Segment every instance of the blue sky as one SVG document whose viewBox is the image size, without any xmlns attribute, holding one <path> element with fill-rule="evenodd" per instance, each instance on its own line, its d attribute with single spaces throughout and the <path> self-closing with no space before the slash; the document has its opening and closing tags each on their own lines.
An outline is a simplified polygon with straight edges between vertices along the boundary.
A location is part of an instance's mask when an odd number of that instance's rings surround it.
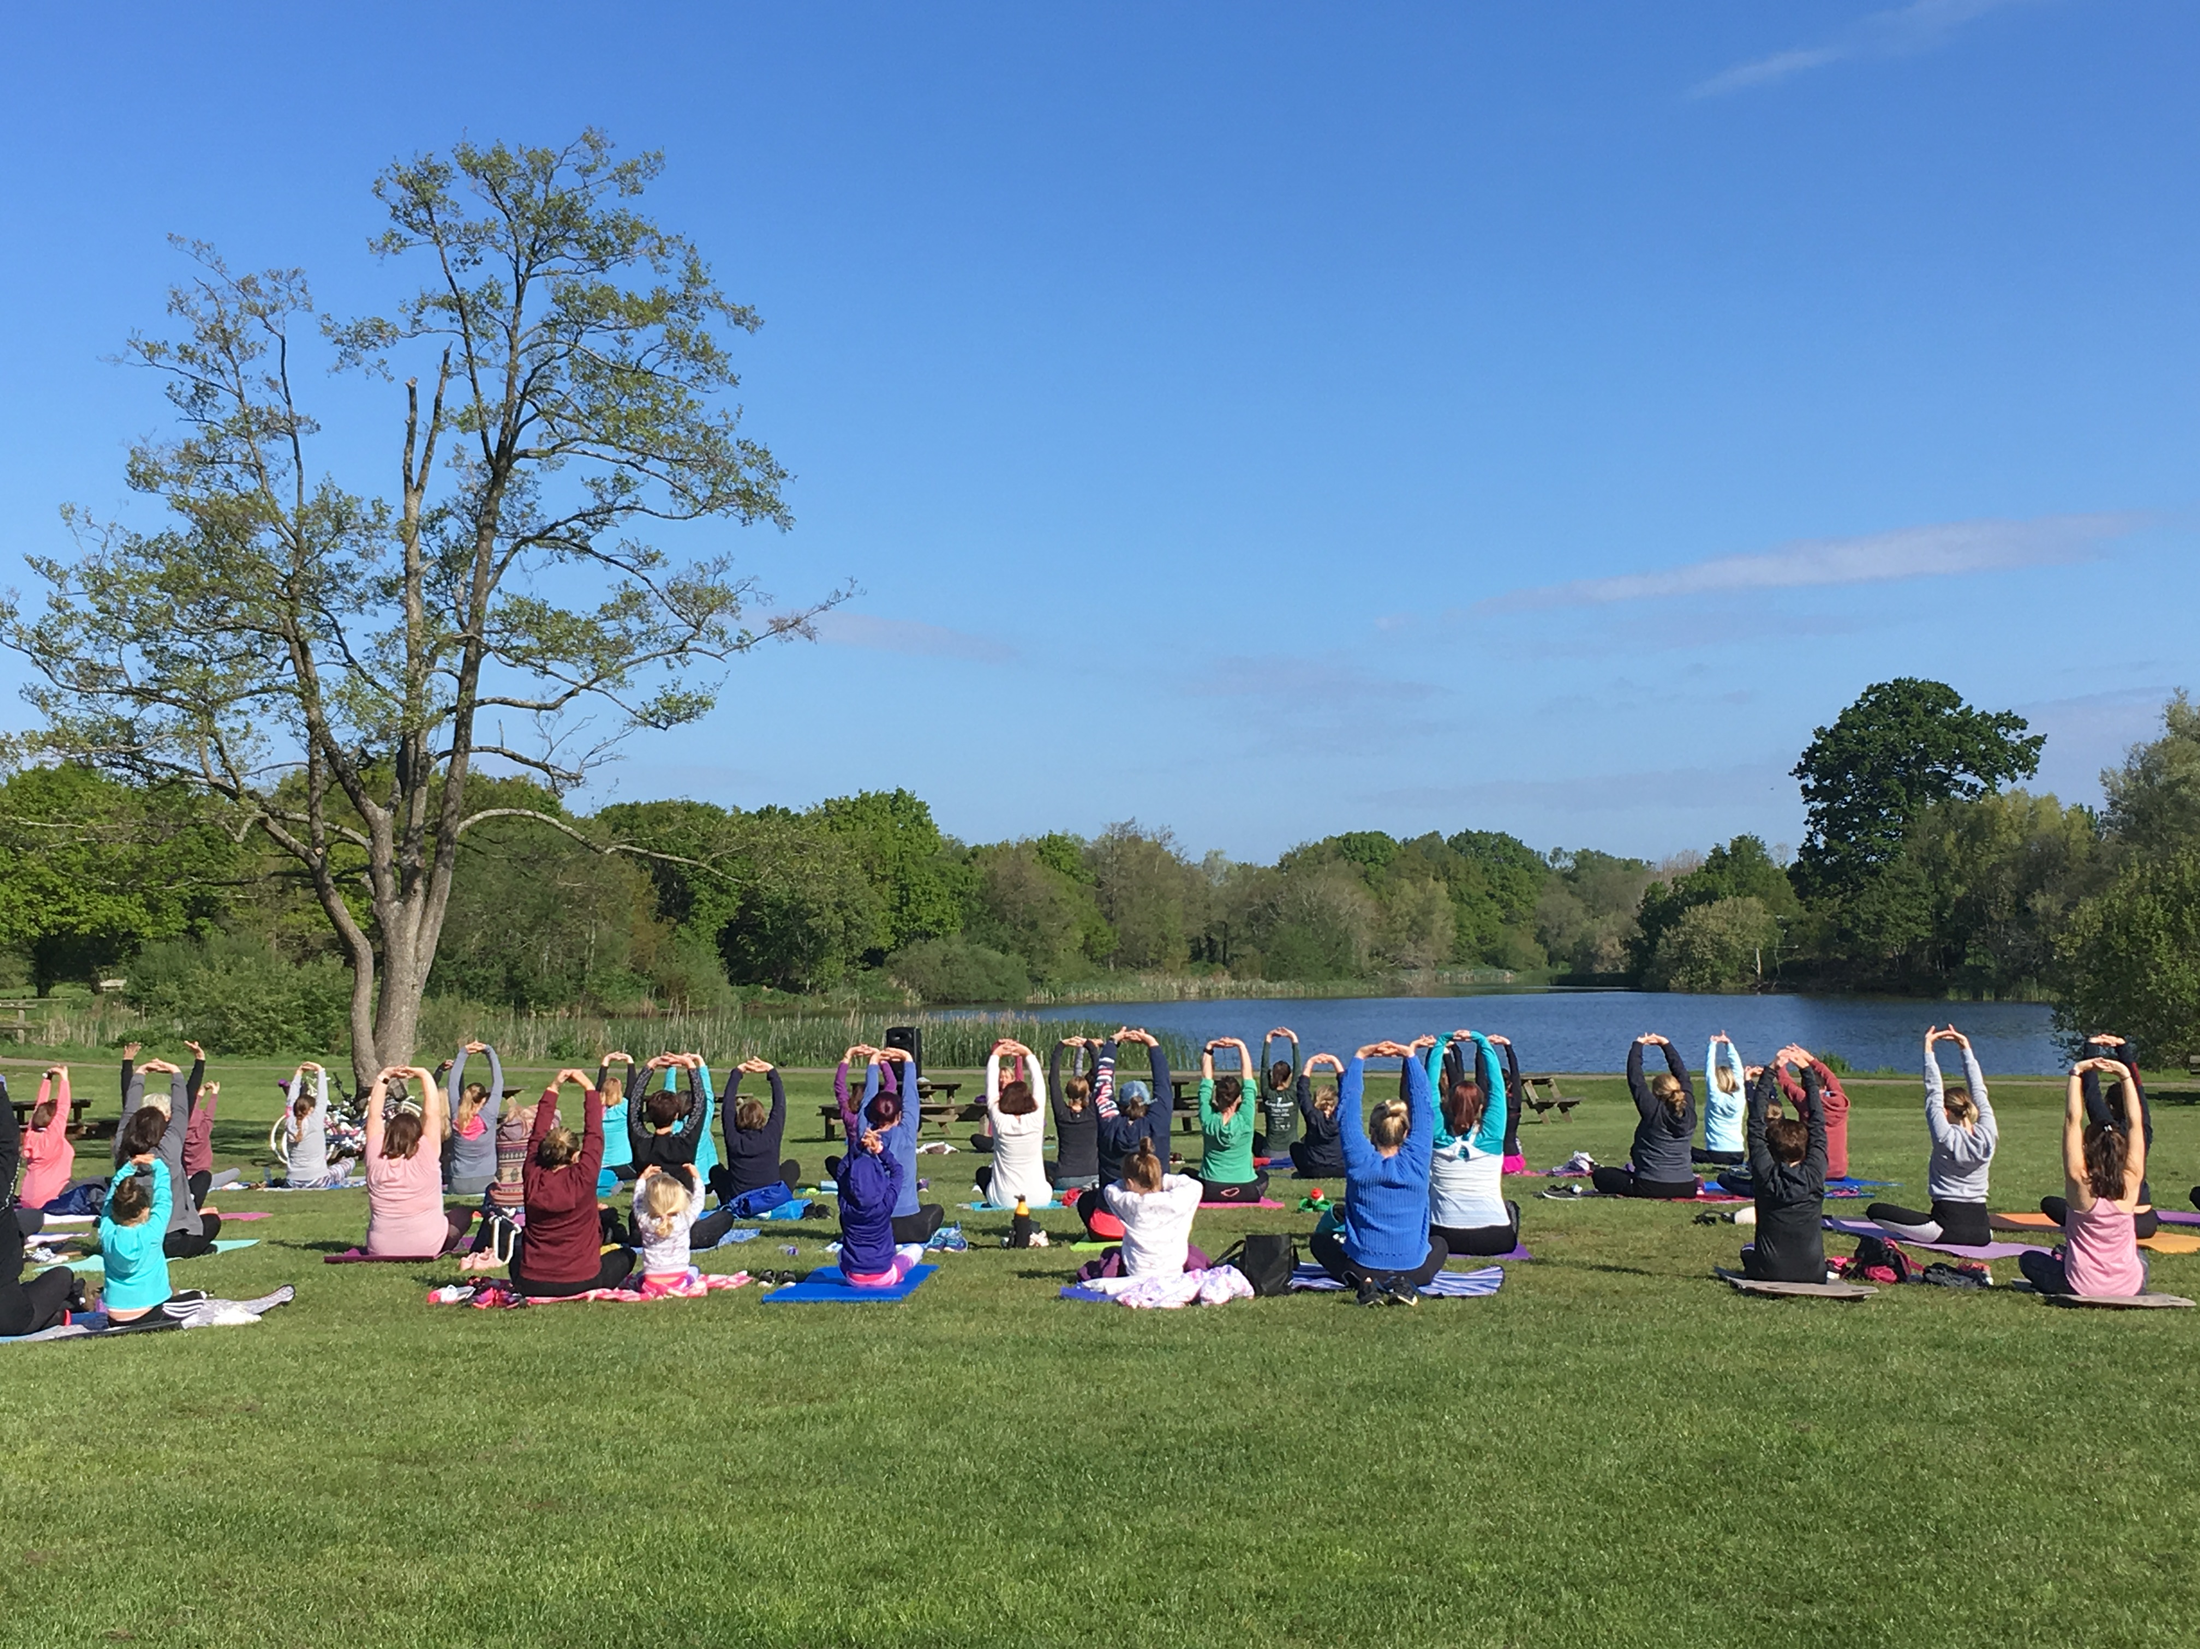
<svg viewBox="0 0 2200 1649">
<path fill-rule="evenodd" d="M 653 208 L 702 243 L 726 288 L 767 320 L 742 352 L 748 425 L 792 470 L 793 533 L 728 529 L 732 548 L 789 602 L 853 578 L 863 590 L 820 641 L 741 661 L 707 724 L 635 742 L 594 798 L 687 794 L 744 806 L 905 784 L 970 840 L 1139 820 L 1244 858 L 1338 829 L 1506 828 L 1532 842 L 1661 855 L 1745 831 L 1797 841 L 1796 751 L 1867 683 L 1932 675 L 2049 733 L 2042 783 L 2079 800 L 2192 671 L 2200 353 L 2200 13 L 2174 0 L 1917 0 L 1909 5 L 923 6 L 49 8 L 15 17 L 1 77 L 17 253 L 0 270 L 12 324 L 0 340 L 0 560 L 60 548 L 59 504 L 143 520 L 119 479 L 126 443 L 162 425 L 157 385 L 106 360 L 133 329 L 158 330 L 174 231 L 214 240 L 237 265 L 304 264 L 328 309 L 383 308 L 404 274 L 365 257 L 378 167 L 460 136 L 560 142 L 588 123 L 669 157 Z M 389 485 L 395 403 L 331 384 L 323 457 L 354 488 Z"/>
</svg>

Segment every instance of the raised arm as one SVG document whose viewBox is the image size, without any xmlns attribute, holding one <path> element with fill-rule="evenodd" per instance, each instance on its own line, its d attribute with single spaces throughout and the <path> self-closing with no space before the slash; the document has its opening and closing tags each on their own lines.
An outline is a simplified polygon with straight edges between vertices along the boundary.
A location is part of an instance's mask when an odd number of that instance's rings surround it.
<svg viewBox="0 0 2200 1649">
<path fill-rule="evenodd" d="M 2141 1197 L 2144 1185 L 2149 1144 L 2146 1135 L 2143 1091 L 2140 1087 L 2135 1069 L 2124 1067 L 2120 1071 L 2127 1153 L 2123 1200 L 2136 1201 Z"/>
<path fill-rule="evenodd" d="M 1403 1064 L 1406 1075 L 1406 1100 L 1409 1110 L 1409 1132 L 1400 1153 L 1425 1177 L 1429 1171 L 1434 1147 L 1435 1114 L 1432 1101 L 1432 1085 L 1428 1071 L 1422 1062 L 1409 1057 Z M 1502 1130 L 1497 1139 L 1501 1150 Z"/>
<path fill-rule="evenodd" d="M 1815 1062 L 1805 1070 L 1803 1079 L 1804 1095 L 1801 1105 L 1807 1133 L 1805 1168 L 1814 1168 L 1822 1181 L 1827 1164 L 1828 1140 L 1819 1073 Z"/>
<path fill-rule="evenodd" d="M 384 1112 L 388 1080 L 397 1068 L 391 1067 L 377 1073 L 364 1100 L 364 1132 L 366 1156 L 370 1161 L 381 1156 L 385 1126 Z"/>
<path fill-rule="evenodd" d="M 1644 1048 L 1648 1039 L 1639 1036 L 1631 1046 L 1626 1067 L 1626 1077 L 1630 1092 L 1639 1114 L 1648 1117 L 1657 1103 L 1649 1089 L 1643 1072 Z"/>
<path fill-rule="evenodd" d="M 2090 1059 L 2074 1066 L 2067 1080 L 2065 1112 L 2062 1135 L 2062 1158 L 2065 1177 L 2065 1199 L 2070 1206 L 2077 1207 L 2087 1192 L 2083 1155 L 2083 1136 L 2086 1117 L 2085 1079 L 2097 1070 Z"/>
<path fill-rule="evenodd" d="M 1755 1083 L 1747 1086 L 1747 1111 L 1746 1156 L 1752 1178 L 1758 1186 L 1770 1186 L 1777 1165 L 1770 1152 L 1766 1134 L 1770 1104 L 1778 1085 L 1775 1064 L 1764 1067 Z"/>
<path fill-rule="evenodd" d="M 1481 1033 L 1473 1033 L 1472 1041 L 1476 1048 L 1485 1096 L 1485 1106 L 1481 1124 L 1473 1141 L 1475 1148 L 1486 1155 L 1502 1153 L 1506 1132 L 1511 1098 L 1496 1050 L 1487 1037 Z"/>
<path fill-rule="evenodd" d="M 500 1115 L 504 1089 L 504 1077 L 498 1052 L 492 1044 L 484 1050 L 490 1065 L 490 1089 L 479 1114 L 484 1115 L 492 1128 Z M 452 1090 L 457 1090 L 457 1081 L 454 1073 L 451 1085 Z"/>
<path fill-rule="evenodd" d="M 1680 1085 L 1686 1104 L 1693 1106 L 1695 1099 L 1691 1076 L 1683 1056 L 1670 1040 L 1662 1040 L 1661 1046 L 1669 1071 Z"/>
<path fill-rule="evenodd" d="M 708 1113 L 709 1094 L 704 1075 L 707 1066 L 699 1059 L 688 1067 L 689 1110 L 676 1135 L 683 1143 L 696 1138 L 701 1131 Z"/>
<path fill-rule="evenodd" d="M 194 1062 L 182 1085 L 183 1108 L 187 1119 L 190 1111 L 196 1107 L 205 1072 L 205 1052 L 199 1043 L 187 1041 L 185 1045 L 193 1051 Z"/>
<path fill-rule="evenodd" d="M 1095 1111 L 1100 1117 L 1113 1120 L 1119 1113 L 1114 1097 L 1114 1076 L 1117 1047 L 1117 1039 L 1109 1038 L 1101 1044 L 1095 1067 L 1093 1095 Z"/>
</svg>

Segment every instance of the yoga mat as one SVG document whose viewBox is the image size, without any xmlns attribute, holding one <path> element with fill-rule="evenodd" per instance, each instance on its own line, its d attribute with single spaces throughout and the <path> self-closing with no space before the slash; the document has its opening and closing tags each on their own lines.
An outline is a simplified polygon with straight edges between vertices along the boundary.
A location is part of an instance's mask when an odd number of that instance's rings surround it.
<svg viewBox="0 0 2200 1649">
<path fill-rule="evenodd" d="M 2126 1309 L 2190 1308 L 2195 1304 L 2192 1300 L 2172 1295 L 2150 1293 L 2132 1296 L 2092 1296 L 2065 1294 L 2044 1294 L 2040 1297 L 2049 1305 L 2075 1307 Z"/>
<path fill-rule="evenodd" d="M 806 1198 L 796 1198 L 782 1204 L 759 1217 L 771 1221 L 797 1221 L 801 1219 L 805 1210 L 809 1207 L 812 1199 Z"/>
<path fill-rule="evenodd" d="M 323 1264 L 382 1263 L 413 1264 L 432 1264 L 443 1260 L 460 1258 L 459 1254 L 416 1256 L 370 1255 L 357 1248 L 323 1255 Z"/>
<path fill-rule="evenodd" d="M 838 1267 L 830 1266 L 813 1271 L 804 1281 L 776 1289 L 763 1297 L 763 1303 L 864 1303 L 876 1301 L 901 1301 L 915 1291 L 937 1268 L 933 1264 L 915 1266 L 902 1281 L 890 1287 L 856 1288 L 848 1283 Z"/>
<path fill-rule="evenodd" d="M 2004 1214 L 1996 1213 L 1988 1215 L 1990 1227 L 1997 1230 L 2034 1230 L 2059 1232 L 2060 1227 L 2044 1213 L 2026 1213 Z"/>
<path fill-rule="evenodd" d="M 2137 1246 L 2157 1253 L 2172 1254 L 2200 1253 L 2200 1236 L 2184 1232 L 2158 1232 L 2154 1236 L 2137 1238 Z M 2061 1229 L 2044 1213 L 1990 1214 L 1990 1223 L 1994 1229 L 2051 1232 L 2059 1235 Z"/>
<path fill-rule="evenodd" d="M 1902 1182 L 1889 1182 L 1845 1176 L 1840 1178 L 1830 1179 L 1826 1182 L 1829 1195 L 1836 1187 L 1848 1190 L 1897 1188 Z"/>
<path fill-rule="evenodd" d="M 1432 1281 L 1416 1290 L 1424 1297 L 1478 1297 L 1496 1293 L 1502 1285 L 1505 1275 L 1502 1266 L 1492 1265 L 1478 1270 L 1466 1272 L 1440 1271 Z M 1295 1291 L 1343 1291 L 1346 1285 L 1329 1276 L 1318 1264 L 1301 1264 L 1294 1271 L 1288 1286 Z"/>
<path fill-rule="evenodd" d="M 2200 1226 L 2200 1212 L 2190 1212 L 2178 1210 L 2169 1210 L 2157 1208 L 2158 1219 L 2163 1223 L 2191 1226 Z"/>
<path fill-rule="evenodd" d="M 1827 1229 L 1859 1236 L 1875 1236 L 1894 1241 L 1906 1247 L 1949 1253 L 1965 1258 L 1987 1260 L 2014 1257 L 2027 1252 L 2044 1252 L 2040 1245 L 2024 1243 L 1991 1243 L 1984 1245 L 1963 1245 L 1940 1242 L 1926 1242 L 1888 1230 L 1868 1220 L 1828 1218 L 1824 1223 Z"/>
<path fill-rule="evenodd" d="M 230 1213 L 215 1209 L 220 1215 L 225 1225 L 232 1223 L 257 1221 L 272 1217 L 269 1211 L 245 1211 Z"/>
<path fill-rule="evenodd" d="M 960 1205 L 968 1211 L 1013 1213 L 1013 1206 L 1002 1208 L 983 1201 Z M 1027 1204 L 1028 1211 L 1034 1214 L 1065 1209 L 1069 1206 L 1065 1203 L 1049 1202 L 1042 1204 Z"/>
<path fill-rule="evenodd" d="M 1878 1291 L 1875 1287 L 1850 1284 L 1802 1283 L 1751 1279 L 1744 1274 L 1714 1267 L 1713 1275 L 1734 1287 L 1737 1292 L 1768 1297 L 1794 1297 L 1854 1300 L 1870 1297 Z"/>
<path fill-rule="evenodd" d="M 737 1228 L 730 1228 L 713 1248 L 722 1247 L 744 1243 L 754 1240 L 763 1234 L 756 1228 Z"/>
</svg>

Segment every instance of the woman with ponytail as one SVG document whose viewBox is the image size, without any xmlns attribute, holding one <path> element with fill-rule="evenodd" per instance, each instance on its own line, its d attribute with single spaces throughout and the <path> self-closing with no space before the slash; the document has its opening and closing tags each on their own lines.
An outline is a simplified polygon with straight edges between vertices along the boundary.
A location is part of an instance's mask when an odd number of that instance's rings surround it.
<svg viewBox="0 0 2200 1649">
<path fill-rule="evenodd" d="M 1495 1045 L 1481 1033 L 1456 1032 L 1451 1047 L 1465 1043 L 1475 1054 L 1474 1075 L 1432 1047 L 1428 1062 L 1432 1070 L 1450 1075 L 1439 1108 L 1431 1163 L 1430 1204 L 1431 1236 L 1443 1241 L 1450 1255 L 1503 1255 L 1519 1246 L 1520 1206 L 1502 1197 L 1503 1150 L 1511 1101 Z"/>
<path fill-rule="evenodd" d="M 1209 1268 L 1209 1258 L 1190 1243 L 1191 1228 L 1202 1201 L 1203 1183 L 1196 1178 L 1169 1174 L 1150 1137 L 1141 1139 L 1134 1154 L 1125 1161 L 1122 1179 L 1100 1189 L 1107 1209 L 1122 1226 L 1122 1244 L 1079 1270 L 1082 1281 L 1099 1277 L 1169 1275 Z"/>
<path fill-rule="evenodd" d="M 1444 1241 L 1429 1236 L 1430 1172 L 1435 1120 L 1420 1048 L 1387 1040 L 1362 1047 L 1341 1075 L 1339 1093 L 1340 1132 L 1347 1167 L 1345 1203 L 1341 1222 L 1326 1215 L 1309 1242 L 1313 1257 L 1333 1278 L 1357 1287 L 1359 1304 L 1418 1305 L 1417 1289 L 1440 1270 L 1449 1253 Z M 1363 1066 L 1368 1057 L 1398 1057 L 1404 1061 L 1405 1098 L 1380 1104 L 1371 1119 L 1362 1117 Z"/>
<path fill-rule="evenodd" d="M 1628 1060 L 1627 1078 L 1638 1112 L 1630 1168 L 1596 1167 L 1591 1178 L 1596 1190 L 1603 1195 L 1668 1200 L 1693 1199 L 1699 1191 L 1691 1160 L 1695 1123 L 1695 1101 L 1685 1062 L 1668 1038 L 1654 1032 L 1636 1038 Z M 1669 1069 L 1645 1081 L 1643 1072 L 1644 1048 L 1651 1044 L 1661 1047 Z"/>
</svg>

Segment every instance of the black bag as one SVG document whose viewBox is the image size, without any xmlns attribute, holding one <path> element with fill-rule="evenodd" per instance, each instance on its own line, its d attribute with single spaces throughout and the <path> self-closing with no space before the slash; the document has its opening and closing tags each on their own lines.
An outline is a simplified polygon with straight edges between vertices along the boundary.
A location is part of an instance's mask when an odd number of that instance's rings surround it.
<svg viewBox="0 0 2200 1649">
<path fill-rule="evenodd" d="M 1231 1265 L 1241 1272 L 1257 1296 L 1267 1297 L 1285 1294 L 1298 1262 L 1296 1245 L 1292 1238 L 1285 1234 L 1257 1233 L 1246 1236 L 1221 1256 L 1217 1263 Z"/>
</svg>

